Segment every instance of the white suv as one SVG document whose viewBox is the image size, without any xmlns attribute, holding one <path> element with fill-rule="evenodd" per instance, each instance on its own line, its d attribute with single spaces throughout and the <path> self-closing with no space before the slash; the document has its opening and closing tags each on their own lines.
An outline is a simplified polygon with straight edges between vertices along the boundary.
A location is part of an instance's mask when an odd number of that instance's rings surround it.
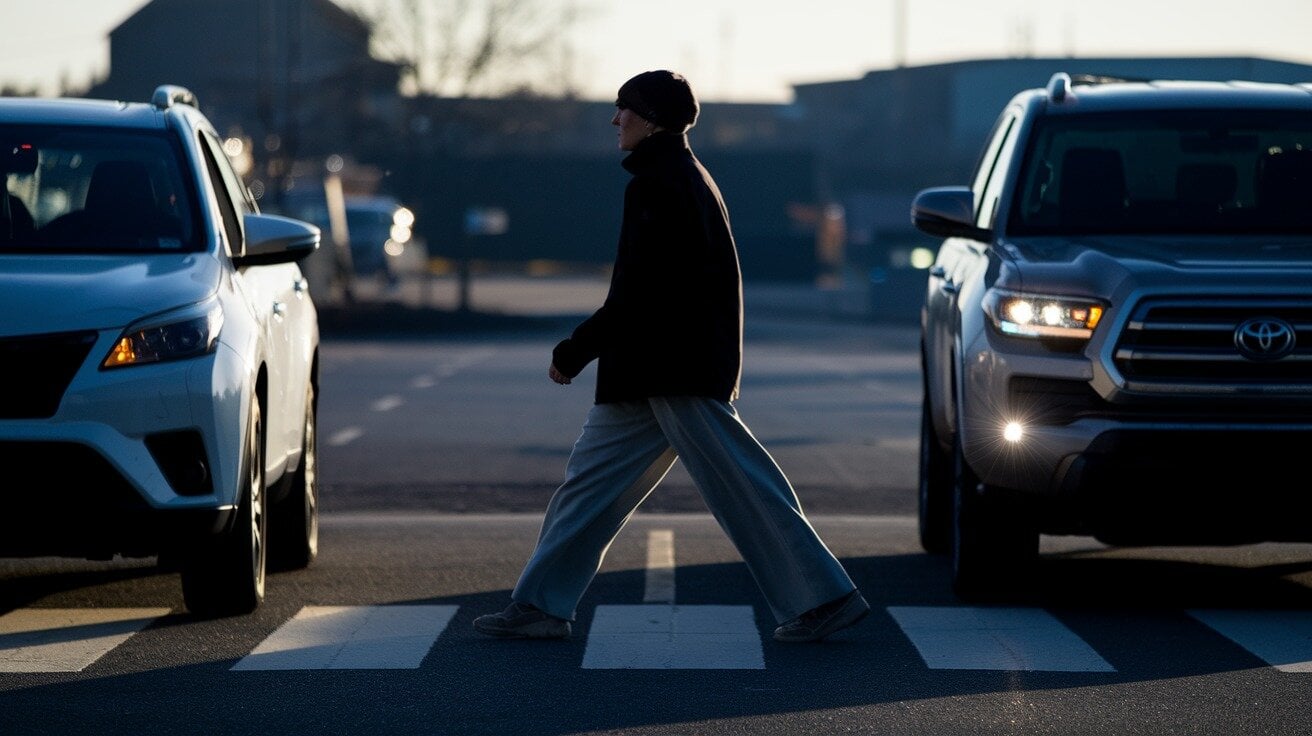
<svg viewBox="0 0 1312 736">
<path fill-rule="evenodd" d="M 148 104 L 85 100 L 0 99 L 0 333 L 0 498 L 0 556 L 150 557 L 179 563 L 186 608 L 199 615 L 226 615 L 253 611 L 263 600 L 266 564 L 285 569 L 307 566 L 317 554 L 315 435 L 319 336 L 316 310 L 296 261 L 318 248 L 319 230 L 303 222 L 261 213 L 224 152 L 219 138 L 186 89 L 163 85 Z"/>
</svg>

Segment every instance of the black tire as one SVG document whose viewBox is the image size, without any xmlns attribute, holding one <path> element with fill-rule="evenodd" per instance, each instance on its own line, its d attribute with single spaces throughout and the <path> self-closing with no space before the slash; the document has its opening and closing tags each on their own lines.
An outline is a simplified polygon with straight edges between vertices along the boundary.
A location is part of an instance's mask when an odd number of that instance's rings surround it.
<svg viewBox="0 0 1312 736">
<path fill-rule="evenodd" d="M 269 564 L 271 569 L 279 571 L 302 569 L 309 566 L 317 556 L 318 546 L 317 424 L 317 415 L 315 391 L 312 384 L 307 390 L 306 411 L 301 462 L 293 475 L 287 492 L 280 500 L 271 503 L 270 513 Z"/>
<path fill-rule="evenodd" d="M 955 473 L 953 488 L 951 551 L 951 580 L 953 592 L 962 600 L 993 601 L 1023 591 L 1038 553 L 1039 535 L 1019 500 L 999 489 L 985 486 L 966 462 L 959 439 L 953 442 L 953 462 Z"/>
<path fill-rule="evenodd" d="M 926 389 L 922 403 L 919 463 L 919 537 L 922 548 L 929 554 L 943 554 L 951 551 L 953 488 L 954 473 L 952 457 L 939 445 L 932 426 L 929 395 Z"/>
<path fill-rule="evenodd" d="M 246 614 L 256 610 L 263 601 L 265 590 L 267 522 L 264 465 L 265 460 L 262 417 L 258 403 L 252 401 L 247 440 L 241 463 L 243 485 L 235 521 L 231 528 L 219 538 L 191 551 L 184 560 L 181 577 L 184 602 L 188 610 L 197 616 L 210 617 Z"/>
</svg>

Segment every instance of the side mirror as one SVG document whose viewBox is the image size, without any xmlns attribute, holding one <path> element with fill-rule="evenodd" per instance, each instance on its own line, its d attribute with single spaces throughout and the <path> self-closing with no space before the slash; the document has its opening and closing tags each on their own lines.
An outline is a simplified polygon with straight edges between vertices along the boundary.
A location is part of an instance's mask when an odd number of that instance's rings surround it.
<svg viewBox="0 0 1312 736">
<path fill-rule="evenodd" d="M 284 263 L 300 260 L 317 249 L 320 242 L 320 228 L 295 219 L 269 214 L 246 214 L 244 218 L 245 238 L 245 247 L 243 255 L 233 259 L 238 266 Z"/>
<path fill-rule="evenodd" d="M 914 225 L 924 233 L 942 237 L 961 237 L 981 241 L 992 240 L 992 231 L 974 226 L 974 198 L 970 188 L 962 186 L 927 188 L 916 195 L 911 208 L 911 218 Z"/>
</svg>

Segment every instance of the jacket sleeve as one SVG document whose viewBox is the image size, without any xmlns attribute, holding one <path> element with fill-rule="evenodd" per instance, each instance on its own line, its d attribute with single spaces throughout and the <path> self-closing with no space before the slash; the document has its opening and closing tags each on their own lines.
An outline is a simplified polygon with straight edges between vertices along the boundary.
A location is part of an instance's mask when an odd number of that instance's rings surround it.
<svg viewBox="0 0 1312 736">
<path fill-rule="evenodd" d="M 552 353 L 552 361 L 558 371 L 570 378 L 574 378 L 585 368 L 587 364 L 598 357 L 610 323 L 610 311 L 604 303 L 596 312 L 578 326 L 569 337 L 557 344 Z"/>
</svg>

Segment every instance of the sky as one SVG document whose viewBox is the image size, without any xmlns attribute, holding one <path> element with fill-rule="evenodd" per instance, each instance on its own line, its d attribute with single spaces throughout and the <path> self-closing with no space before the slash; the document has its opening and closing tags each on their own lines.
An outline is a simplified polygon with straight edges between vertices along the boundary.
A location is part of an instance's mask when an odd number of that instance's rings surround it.
<svg viewBox="0 0 1312 736">
<path fill-rule="evenodd" d="M 553 5 L 571 4 L 585 11 L 573 30 L 571 76 L 584 99 L 609 99 L 621 81 L 646 69 L 669 68 L 684 72 L 704 100 L 789 102 L 794 84 L 859 78 L 868 71 L 957 60 L 1025 56 L 1250 56 L 1312 64 L 1312 0 L 736 0 L 540 0 Z M 62 83 L 77 89 L 108 73 L 108 32 L 149 0 L 0 0 L 0 83 L 35 88 L 42 94 L 58 95 Z M 338 0 L 345 7 L 365 6 L 378 0 Z"/>
</svg>

